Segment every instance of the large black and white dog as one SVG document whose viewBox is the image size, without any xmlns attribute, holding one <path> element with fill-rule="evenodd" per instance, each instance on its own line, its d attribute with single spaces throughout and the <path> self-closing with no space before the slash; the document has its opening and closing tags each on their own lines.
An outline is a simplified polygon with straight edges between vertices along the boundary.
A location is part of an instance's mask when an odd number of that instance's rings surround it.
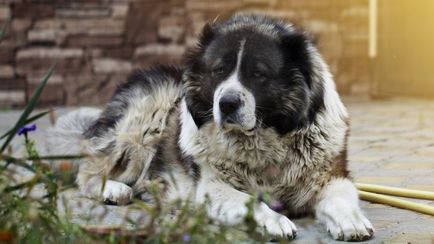
<svg viewBox="0 0 434 244">
<path fill-rule="evenodd" d="M 75 153 L 83 151 L 105 156 L 104 160 L 91 160 L 80 165 L 77 182 L 82 192 L 89 196 L 103 196 L 104 200 L 121 205 L 129 203 L 134 196 L 146 198 L 149 181 L 155 179 L 162 180 L 167 201 L 180 198 L 202 203 L 208 194 L 211 201 L 208 215 L 230 225 L 242 222 L 247 210 L 245 204 L 255 192 L 266 192 L 274 199 L 284 203 L 289 215 L 314 214 L 336 240 L 364 240 L 373 236 L 373 227 L 360 210 L 356 188 L 348 178 L 346 147 L 348 132 L 348 115 L 336 91 L 332 76 L 317 50 L 309 39 L 291 25 L 265 17 L 251 16 L 236 16 L 222 23 L 212 23 L 205 26 L 197 46 L 186 55 L 186 69 L 164 66 L 136 72 L 130 76 L 128 82 L 121 86 L 104 109 L 81 109 L 61 117 L 51 132 L 49 146 L 56 153 Z M 288 218 L 274 211 L 263 201 L 255 207 L 254 216 L 257 222 L 275 237 L 294 238 L 297 228 Z M 102 180 L 108 178 L 102 193 Z"/>
</svg>

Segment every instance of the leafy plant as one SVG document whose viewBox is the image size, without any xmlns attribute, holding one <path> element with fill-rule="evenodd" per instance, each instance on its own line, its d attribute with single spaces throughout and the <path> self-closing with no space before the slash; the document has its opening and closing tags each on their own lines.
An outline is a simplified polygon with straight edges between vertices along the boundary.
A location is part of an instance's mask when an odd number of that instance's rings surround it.
<svg viewBox="0 0 434 244">
<path fill-rule="evenodd" d="M 64 184 L 64 179 L 57 177 L 51 169 L 49 161 L 56 160 L 61 160 L 65 161 L 87 157 L 88 160 L 99 160 L 85 155 L 51 155 L 41 156 L 36 149 L 36 142 L 30 138 L 30 133 L 37 129 L 36 124 L 31 124 L 51 111 L 45 111 L 31 115 L 44 88 L 57 65 L 53 64 L 42 79 L 21 115 L 12 128 L 0 137 L 3 142 L 0 149 L 0 242 L 21 243 L 112 243 L 228 243 L 237 241 L 252 242 L 251 237 L 260 242 L 268 239 L 258 235 L 258 227 L 253 217 L 253 209 L 259 198 L 253 198 L 247 205 L 249 213 L 245 219 L 245 223 L 235 228 L 230 228 L 214 221 L 208 217 L 207 212 L 209 201 L 199 206 L 183 201 L 176 201 L 170 204 L 163 204 L 162 196 L 159 182 L 154 182 L 149 186 L 149 190 L 155 203 L 151 204 L 141 201 L 136 201 L 127 209 L 143 211 L 149 217 L 149 221 L 144 224 L 125 217 L 125 221 L 130 224 L 128 228 L 117 226 L 87 226 L 71 222 L 71 212 L 65 199 L 61 199 L 65 209 L 64 213 L 59 213 L 58 208 L 60 194 L 71 186 Z M 13 156 L 10 144 L 17 134 L 24 137 L 25 155 L 21 158 Z M 0 29 L 0 42 L 4 35 L 6 27 Z M 22 172 L 26 172 L 24 179 Z M 67 171 L 69 167 L 63 167 Z"/>
</svg>

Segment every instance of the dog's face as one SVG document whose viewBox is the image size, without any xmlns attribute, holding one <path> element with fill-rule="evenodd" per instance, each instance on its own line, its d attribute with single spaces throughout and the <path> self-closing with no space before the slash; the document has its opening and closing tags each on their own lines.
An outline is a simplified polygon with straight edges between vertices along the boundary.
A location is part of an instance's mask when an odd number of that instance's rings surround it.
<svg viewBox="0 0 434 244">
<path fill-rule="evenodd" d="M 322 105 L 322 83 L 313 78 L 314 67 L 311 61 L 311 44 L 304 35 L 296 31 L 291 27 L 267 18 L 248 16 L 239 16 L 222 23 L 205 26 L 198 46 L 187 58 L 187 70 L 185 74 L 187 106 L 194 120 L 198 127 L 212 120 L 219 127 L 226 131 L 241 131 L 247 134 L 255 129 L 273 127 L 279 134 L 284 134 L 302 127 L 312 122 L 316 114 Z"/>
</svg>

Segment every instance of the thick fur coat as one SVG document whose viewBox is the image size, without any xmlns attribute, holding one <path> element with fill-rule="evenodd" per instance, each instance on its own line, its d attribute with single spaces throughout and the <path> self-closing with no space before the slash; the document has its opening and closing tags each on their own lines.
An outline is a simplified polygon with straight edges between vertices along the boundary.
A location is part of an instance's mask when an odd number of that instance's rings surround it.
<svg viewBox="0 0 434 244">
<path fill-rule="evenodd" d="M 228 224 L 239 224 L 247 212 L 245 204 L 253 194 L 262 192 L 283 203 L 288 216 L 314 214 L 336 240 L 363 240 L 372 237 L 373 227 L 359 209 L 357 191 L 348 178 L 346 151 L 348 128 L 348 114 L 337 93 L 331 74 L 317 50 L 306 36 L 291 25 L 265 17 L 251 16 L 236 16 L 226 21 L 205 25 L 197 46 L 186 55 L 185 69 L 163 66 L 135 72 L 118 90 L 103 110 L 83 109 L 64 115 L 50 133 L 49 148 L 56 152 L 71 153 L 87 152 L 99 157 L 80 164 L 77 181 L 82 192 L 89 196 L 100 196 L 103 180 L 107 177 L 102 195 L 106 203 L 127 204 L 135 196 L 145 199 L 149 197 L 147 190 L 150 180 L 160 179 L 163 183 L 167 201 L 180 198 L 202 203 L 207 194 L 211 200 L 209 211 L 211 217 Z M 255 220 L 272 235 L 282 238 L 295 238 L 296 227 L 287 217 L 274 211 L 262 201 L 255 208 Z"/>
</svg>

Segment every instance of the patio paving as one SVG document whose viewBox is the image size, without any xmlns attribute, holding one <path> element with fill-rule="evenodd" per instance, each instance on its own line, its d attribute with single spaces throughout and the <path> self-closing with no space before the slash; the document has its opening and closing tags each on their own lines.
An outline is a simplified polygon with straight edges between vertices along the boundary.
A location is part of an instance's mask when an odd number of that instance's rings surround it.
<svg viewBox="0 0 434 244">
<path fill-rule="evenodd" d="M 434 191 L 434 101 L 407 99 L 402 98 L 382 101 L 371 101 L 367 99 L 355 98 L 344 98 L 345 103 L 349 110 L 351 117 L 351 131 L 349 141 L 349 167 L 356 182 L 370 183 Z M 375 238 L 364 243 L 434 243 L 434 217 L 391 207 L 362 201 L 361 205 L 376 229 Z M 122 224 L 126 214 L 137 220 L 147 217 L 137 210 L 129 211 L 126 207 L 104 206 L 87 199 L 81 199 L 76 190 L 71 190 L 62 195 L 70 201 L 76 221 L 83 221 L 81 217 L 97 215 L 103 212 L 107 213 L 104 218 L 89 218 L 87 223 Z M 299 230 L 297 240 L 293 243 L 340 243 L 331 240 L 323 227 L 310 218 L 294 220 Z M 0 112 L 0 132 L 4 132 L 15 122 L 19 115 L 18 111 Z M 49 118 L 43 118 L 38 124 L 39 130 L 30 136 L 40 141 L 44 141 L 44 129 L 49 126 Z M 15 139 L 13 143 L 14 151 L 19 153 L 22 149 L 22 141 Z M 63 114 L 72 108 L 56 110 L 57 115 Z M 418 201 L 434 206 L 434 201 Z M 38 147 L 44 152 L 44 144 L 39 142 Z"/>
</svg>

